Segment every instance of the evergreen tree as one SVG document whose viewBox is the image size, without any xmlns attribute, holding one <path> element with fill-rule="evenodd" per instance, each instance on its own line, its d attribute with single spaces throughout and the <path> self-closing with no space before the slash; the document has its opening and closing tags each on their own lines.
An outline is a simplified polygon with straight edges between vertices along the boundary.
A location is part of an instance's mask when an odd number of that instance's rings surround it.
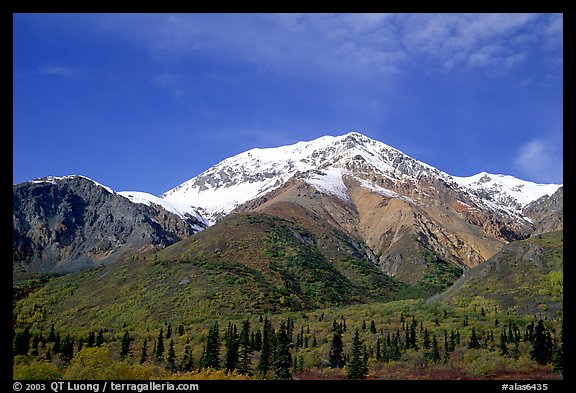
<svg viewBox="0 0 576 393">
<path fill-rule="evenodd" d="M 505 330 L 501 333 L 500 338 L 499 351 L 500 355 L 505 356 L 509 355 L 508 354 L 507 339 L 506 331 Z"/>
<path fill-rule="evenodd" d="M 211 329 L 210 327 L 205 348 L 200 360 L 200 369 L 206 369 L 210 368 L 214 369 L 218 369 L 220 368 L 219 337 L 219 327 L 217 321 Z"/>
<path fill-rule="evenodd" d="M 257 368 L 258 372 L 262 374 L 262 375 L 266 375 L 269 370 L 272 352 L 271 349 L 271 337 L 270 337 L 272 329 L 270 321 L 266 317 L 263 323 L 262 336 L 262 347 L 259 362 Z"/>
<path fill-rule="evenodd" d="M 50 330 L 47 340 L 49 342 L 55 342 L 56 338 L 55 328 L 54 324 L 52 324 Z"/>
<path fill-rule="evenodd" d="M 381 361 L 382 360 L 381 345 L 381 341 L 379 336 L 377 337 L 376 348 L 376 359 L 377 361 Z"/>
<path fill-rule="evenodd" d="M 61 348 L 60 355 L 61 360 L 65 363 L 69 363 L 72 358 L 73 358 L 74 354 L 73 341 L 69 335 L 66 335 Z"/>
<path fill-rule="evenodd" d="M 424 330 L 422 346 L 427 350 L 429 350 L 430 349 L 431 343 L 429 334 L 427 328 L 424 329 Z"/>
<path fill-rule="evenodd" d="M 130 345 L 131 341 L 130 336 L 128 331 L 126 331 L 123 337 L 121 345 L 120 357 L 123 359 L 129 354 L 130 350 Z"/>
<path fill-rule="evenodd" d="M 333 332 L 333 334 L 329 356 L 329 362 L 331 368 L 340 368 L 344 367 L 344 355 L 342 337 L 342 333 L 338 330 L 339 331 Z"/>
<path fill-rule="evenodd" d="M 56 354 L 60 353 L 61 349 L 61 344 L 60 333 L 57 333 L 55 336 L 53 348 L 53 353 Z"/>
<path fill-rule="evenodd" d="M 90 332 L 88 336 L 87 347 L 94 347 L 96 344 L 96 337 L 95 332 Z"/>
<path fill-rule="evenodd" d="M 157 361 L 162 362 L 164 358 L 164 337 L 163 330 L 161 327 L 155 346 L 155 352 L 154 354 Z"/>
<path fill-rule="evenodd" d="M 243 323 L 242 330 L 239 338 L 238 357 L 238 366 L 237 366 L 239 374 L 246 375 L 252 375 L 252 349 L 250 345 L 250 323 L 247 319 Z"/>
<path fill-rule="evenodd" d="M 293 379 L 289 369 L 292 364 L 291 345 L 291 341 L 288 327 L 290 319 L 288 317 L 288 322 L 281 321 L 276 339 L 276 345 L 273 365 L 276 379 L 283 380 L 288 380 Z"/>
<path fill-rule="evenodd" d="M 172 329 L 171 324 L 168 324 L 167 327 L 166 335 L 165 337 L 166 339 L 170 339 L 172 334 Z"/>
<path fill-rule="evenodd" d="M 254 340 L 253 349 L 256 351 L 261 351 L 262 347 L 262 334 L 259 328 L 254 334 Z"/>
<path fill-rule="evenodd" d="M 171 337 L 169 344 L 168 353 L 167 351 L 166 367 L 169 371 L 173 372 L 175 370 L 176 366 L 176 357 L 174 347 L 174 342 L 172 338 Z"/>
<path fill-rule="evenodd" d="M 438 343 L 435 335 L 433 335 L 431 346 L 429 353 L 429 357 L 432 362 L 437 363 L 440 359 L 440 355 L 438 345 Z"/>
<path fill-rule="evenodd" d="M 193 356 L 191 348 L 188 346 L 186 346 L 184 354 L 182 360 L 181 371 L 186 372 L 193 371 L 194 367 Z"/>
<path fill-rule="evenodd" d="M 32 338 L 32 342 L 30 351 L 30 355 L 34 357 L 37 357 L 39 354 L 39 345 L 40 339 L 38 336 L 34 335 Z"/>
<path fill-rule="evenodd" d="M 96 339 L 96 343 L 94 344 L 98 347 L 101 347 L 104 343 L 104 332 L 101 328 Z"/>
<path fill-rule="evenodd" d="M 14 343 L 14 355 L 27 355 L 30 348 L 30 335 L 28 329 L 26 329 L 22 332 L 16 333 Z"/>
<path fill-rule="evenodd" d="M 468 348 L 471 349 L 476 349 L 480 348 L 480 344 L 474 327 L 472 327 L 472 332 L 470 341 L 468 344 Z"/>
<path fill-rule="evenodd" d="M 550 337 L 545 328 L 542 320 L 539 320 L 538 324 L 534 330 L 533 341 L 533 346 L 530 355 L 531 355 L 531 359 L 536 361 L 539 365 L 545 365 L 551 362 L 553 356 L 552 349 L 552 345 Z"/>
<path fill-rule="evenodd" d="M 564 358 L 563 351 L 563 327 L 561 330 L 560 346 L 559 344 L 554 354 L 553 363 L 553 372 L 563 374 L 563 362 Z"/>
<path fill-rule="evenodd" d="M 143 343 L 140 360 L 140 364 L 142 364 L 146 362 L 147 356 L 147 338 L 145 338 L 143 342 Z"/>
<path fill-rule="evenodd" d="M 349 379 L 364 379 L 367 377 L 368 371 L 367 363 L 365 359 L 362 343 L 360 339 L 358 330 L 356 330 L 354 336 L 352 344 L 352 353 L 349 359 L 346 364 L 346 377 Z"/>
<path fill-rule="evenodd" d="M 227 330 L 224 337 L 225 343 L 225 362 L 224 366 L 227 374 L 231 372 L 236 369 L 238 358 L 239 337 L 238 337 L 236 325 L 232 325 L 229 321 Z"/>
</svg>

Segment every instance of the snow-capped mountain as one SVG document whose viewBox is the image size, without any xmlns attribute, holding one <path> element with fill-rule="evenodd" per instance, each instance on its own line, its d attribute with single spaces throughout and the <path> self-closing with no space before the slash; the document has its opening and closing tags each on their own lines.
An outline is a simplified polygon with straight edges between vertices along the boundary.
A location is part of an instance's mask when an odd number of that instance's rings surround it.
<svg viewBox="0 0 576 393">
<path fill-rule="evenodd" d="M 161 207 L 167 211 L 176 215 L 185 220 L 192 218 L 193 220 L 190 224 L 193 230 L 199 231 L 210 225 L 209 222 L 195 210 L 189 207 L 191 206 L 178 204 L 177 202 L 169 202 L 166 200 L 151 194 L 145 192 L 131 191 L 122 191 L 117 193 L 119 195 L 129 199 L 131 202 L 141 204 L 148 206 L 152 206 L 156 205 Z"/>
<path fill-rule="evenodd" d="M 389 196 L 408 196 L 393 190 L 403 184 L 415 184 L 424 179 L 439 181 L 461 191 L 469 193 L 475 204 L 490 209 L 500 209 L 512 214 L 521 215 L 521 208 L 544 195 L 550 195 L 562 185 L 537 184 L 502 175 L 494 175 L 483 172 L 469 177 L 458 177 L 450 175 L 415 159 L 390 146 L 355 132 L 339 136 L 326 136 L 310 141 L 275 148 L 253 149 L 224 160 L 206 171 L 163 194 L 161 198 L 180 207 L 183 211 L 198 210 L 212 224 L 247 201 L 260 197 L 280 187 L 291 179 L 300 178 L 323 193 L 334 195 L 343 200 L 348 200 L 347 189 L 343 182 L 343 176 L 354 176 L 362 186 Z M 381 179 L 379 186 L 373 181 L 375 176 Z"/>
<path fill-rule="evenodd" d="M 481 172 L 475 175 L 467 177 L 453 177 L 455 181 L 476 195 L 504 207 L 510 208 L 516 211 L 521 212 L 523 208 L 532 202 L 546 195 L 551 196 L 563 185 L 559 184 L 539 184 L 519 179 L 509 175 L 495 174 Z"/>
<path fill-rule="evenodd" d="M 45 262 L 33 253 L 35 246 L 50 260 L 75 261 L 81 259 L 89 264 L 125 250 L 130 252 L 151 246 L 143 240 L 153 238 L 152 247 L 159 248 L 199 231 L 236 212 L 267 213 L 313 229 L 319 233 L 317 245 L 322 246 L 323 231 L 333 228 L 349 238 L 344 241 L 365 250 L 371 263 L 378 264 L 385 273 L 402 281 L 413 282 L 423 278 L 431 263 L 440 263 L 459 268 L 471 268 L 487 260 L 509 242 L 525 238 L 547 228 L 562 229 L 562 194 L 555 193 L 562 185 L 532 183 L 509 176 L 482 173 L 468 177 L 455 177 L 417 160 L 388 145 L 355 132 L 339 136 L 326 136 L 313 140 L 275 148 L 253 149 L 229 158 L 158 197 L 144 192 L 132 191 L 116 192 L 90 179 L 79 176 L 49 177 L 14 186 L 15 204 L 15 225 L 21 238 L 15 240 L 15 261 Z M 75 237 L 74 248 L 61 247 Z M 557 195 L 547 202 L 543 195 Z M 46 238 L 43 227 L 52 230 Z M 539 229 L 539 222 L 551 222 Z"/>
<path fill-rule="evenodd" d="M 293 177 L 301 177 L 321 191 L 335 194 L 345 199 L 346 195 L 342 182 L 342 176 L 348 174 L 351 162 L 362 160 L 372 166 L 374 170 L 394 180 L 414 179 L 427 174 L 433 174 L 446 179 L 448 175 L 428 165 L 413 159 L 400 151 L 381 142 L 376 141 L 356 132 L 352 132 L 342 136 L 325 136 L 314 140 L 276 148 L 253 149 L 224 160 L 201 174 L 166 192 L 161 197 L 171 203 L 197 208 L 212 223 L 225 215 L 241 204 L 265 194 L 281 186 Z"/>
</svg>

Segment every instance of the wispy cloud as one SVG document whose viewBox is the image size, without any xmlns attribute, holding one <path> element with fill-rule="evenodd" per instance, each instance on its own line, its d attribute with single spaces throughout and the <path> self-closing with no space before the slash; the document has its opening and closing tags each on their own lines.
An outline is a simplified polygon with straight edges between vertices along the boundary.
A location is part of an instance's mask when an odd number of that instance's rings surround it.
<svg viewBox="0 0 576 393">
<path fill-rule="evenodd" d="M 522 146 L 518 151 L 514 159 L 514 163 L 517 168 L 528 177 L 540 182 L 548 182 L 563 183 L 563 165 L 562 142 L 554 139 L 554 138 L 546 140 L 537 138 L 531 140 Z"/>
<path fill-rule="evenodd" d="M 42 74 L 51 76 L 72 79 L 78 77 L 80 74 L 80 69 L 72 67 L 63 65 L 55 65 L 43 65 L 39 67 L 38 72 Z"/>
<path fill-rule="evenodd" d="M 545 51 L 557 52 L 562 47 L 563 15 L 517 14 L 241 14 L 212 14 L 206 15 L 182 14 L 112 15 L 101 16 L 100 28 L 143 43 L 159 61 L 168 62 L 193 53 L 214 56 L 218 53 L 226 53 L 227 59 L 276 67 L 279 71 L 300 70 L 306 72 L 329 69 L 387 72 L 396 72 L 413 59 L 426 60 L 439 69 L 449 70 L 455 67 L 471 67 L 475 68 L 500 66 L 510 71 L 523 62 L 529 54 L 526 45 L 536 43 Z"/>
</svg>

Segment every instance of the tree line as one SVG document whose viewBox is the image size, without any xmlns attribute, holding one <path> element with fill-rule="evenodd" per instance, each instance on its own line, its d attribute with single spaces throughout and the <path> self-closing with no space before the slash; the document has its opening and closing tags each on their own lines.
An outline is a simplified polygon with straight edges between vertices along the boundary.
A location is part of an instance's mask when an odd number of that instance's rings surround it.
<svg viewBox="0 0 576 393">
<path fill-rule="evenodd" d="M 530 358 L 541 365 L 553 365 L 555 372 L 563 372 L 563 336 L 562 331 L 559 346 L 541 320 L 528 324 L 522 332 L 516 323 L 501 324 L 495 319 L 492 329 L 478 331 L 473 325 L 469 336 L 464 337 L 459 329 L 433 329 L 433 333 L 419 320 L 401 313 L 400 317 L 401 327 L 395 331 L 378 330 L 375 321 L 363 321 L 360 329 L 356 328 L 345 337 L 347 330 L 346 319 L 334 320 L 328 338 L 329 350 L 324 354 L 327 366 L 334 369 L 343 369 L 346 377 L 350 379 L 366 379 L 369 373 L 369 360 L 386 363 L 399 360 L 407 350 L 421 351 L 430 363 L 448 362 L 451 354 L 458 347 L 496 351 L 502 356 L 516 358 L 520 357 L 520 342 L 530 342 Z M 209 370 L 223 370 L 227 374 L 235 373 L 258 378 L 292 379 L 294 373 L 304 370 L 304 360 L 300 352 L 305 349 L 318 347 L 317 334 L 311 334 L 309 325 L 296 330 L 294 320 L 289 318 L 279 321 L 275 327 L 267 317 L 260 317 L 259 325 L 256 329 L 248 319 L 238 324 L 229 321 L 223 328 L 217 321 L 210 326 L 204 338 L 200 358 L 194 359 L 192 344 L 188 337 L 177 355 L 173 335 L 183 336 L 185 332 L 183 325 L 178 325 L 174 332 L 170 323 L 161 327 L 155 339 L 145 338 L 138 345 L 133 336 L 126 329 L 120 341 L 118 356 L 122 359 L 133 358 L 134 351 L 139 354 L 137 361 L 141 364 L 152 362 L 162 365 L 171 372 L 183 372 Z M 65 365 L 84 347 L 99 347 L 107 343 L 105 329 L 91 332 L 86 336 L 75 339 L 69 334 L 62 336 L 52 325 L 48 335 L 30 333 L 28 329 L 14 333 L 14 356 L 22 355 L 42 358 L 50 362 L 55 356 Z M 464 317 L 462 327 L 469 328 L 468 317 Z M 432 323 L 439 326 L 437 317 Z"/>
</svg>

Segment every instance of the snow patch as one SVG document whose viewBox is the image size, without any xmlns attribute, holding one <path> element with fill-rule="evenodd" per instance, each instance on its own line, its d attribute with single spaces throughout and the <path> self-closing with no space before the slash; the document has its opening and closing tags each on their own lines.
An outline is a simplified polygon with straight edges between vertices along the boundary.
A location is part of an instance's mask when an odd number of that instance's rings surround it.
<svg viewBox="0 0 576 393">
<path fill-rule="evenodd" d="M 129 191 L 125 191 L 119 192 L 117 194 L 126 198 L 135 203 L 143 204 L 148 206 L 153 205 L 157 205 L 185 220 L 187 214 L 195 218 L 205 226 L 192 225 L 193 229 L 200 230 L 209 225 L 208 221 L 197 212 L 192 206 L 185 204 L 180 204 L 166 201 L 166 200 L 145 192 Z"/>
<path fill-rule="evenodd" d="M 323 193 L 335 196 L 344 201 L 350 201 L 346 186 L 344 185 L 342 177 L 342 169 L 338 168 L 329 168 L 327 169 L 313 171 L 305 181 L 309 184 L 313 185 L 316 189 Z"/>
</svg>

